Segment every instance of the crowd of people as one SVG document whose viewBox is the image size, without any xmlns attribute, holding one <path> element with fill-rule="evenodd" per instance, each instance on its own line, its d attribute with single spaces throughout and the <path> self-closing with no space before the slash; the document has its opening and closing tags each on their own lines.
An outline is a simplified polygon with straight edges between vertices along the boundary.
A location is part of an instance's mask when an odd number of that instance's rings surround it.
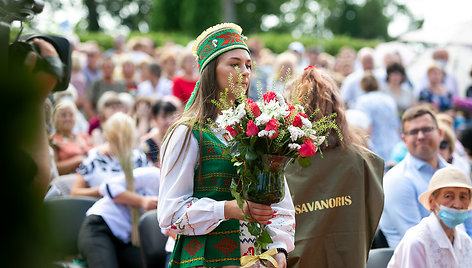
<svg viewBox="0 0 472 268">
<path fill-rule="evenodd" d="M 190 46 L 181 46 L 170 42 L 158 48 L 146 37 L 128 38 L 118 36 L 112 49 L 104 50 L 95 42 L 75 43 L 72 55 L 72 70 L 69 88 L 65 91 L 53 93 L 46 103 L 51 165 L 51 179 L 46 198 L 62 195 L 91 196 L 102 200 L 90 210 L 86 224 L 108 225 L 116 239 L 110 245 L 130 242 L 130 226 L 120 232 L 118 223 L 108 221 L 106 207 L 114 207 L 113 202 L 123 205 L 136 205 L 146 209 L 158 209 L 163 232 L 170 236 L 169 243 L 177 242 L 172 260 L 169 247 L 169 261 L 175 265 L 189 256 L 183 248 L 194 241 L 194 236 L 201 235 L 210 241 L 208 233 L 217 230 L 231 232 L 242 218 L 231 202 L 223 203 L 210 199 L 214 195 L 205 192 L 193 193 L 193 180 L 199 148 L 196 131 L 200 126 L 191 120 L 193 115 L 202 120 L 217 118 L 217 111 L 207 107 L 213 105 L 208 98 L 218 96 L 210 92 L 215 79 L 218 87 L 236 65 L 247 80 L 248 95 L 257 101 L 269 89 L 287 97 L 299 95 L 299 84 L 307 76 L 312 90 L 304 93 L 313 111 L 317 108 L 328 114 L 336 111 L 345 141 L 330 141 L 322 166 L 314 165 L 311 173 L 323 172 L 314 176 L 292 168 L 286 175 L 293 197 L 286 197 L 280 207 L 267 208 L 251 205 L 250 209 L 261 211 L 260 220 L 267 223 L 266 211 L 290 211 L 291 206 L 326 198 L 348 196 L 353 205 L 338 209 L 353 209 L 362 216 L 351 229 L 331 222 L 347 223 L 347 215 L 356 216 L 350 212 L 342 213 L 320 212 L 329 222 L 317 220 L 317 226 L 323 226 L 323 232 L 307 229 L 293 231 L 286 227 L 294 223 L 287 219 L 281 223 L 273 217 L 269 226 L 281 241 L 276 247 L 284 254 L 296 249 L 287 263 L 277 256 L 276 261 L 294 267 L 309 267 L 314 255 L 318 262 L 328 264 L 320 252 L 342 254 L 337 263 L 365 262 L 377 224 L 391 248 L 400 247 L 392 260 L 394 267 L 406 267 L 407 250 L 418 224 L 426 225 L 424 218 L 435 218 L 445 207 L 464 210 L 470 207 L 470 183 L 472 148 L 471 112 L 464 89 L 459 88 L 454 74 L 444 71 L 448 61 L 448 49 L 438 48 L 434 53 L 430 64 L 419 81 L 412 81 L 400 54 L 394 50 L 385 54 L 382 62 L 375 62 L 374 48 L 362 48 L 358 52 L 346 46 L 336 55 L 329 55 L 317 47 L 305 47 L 299 42 L 292 42 L 284 53 L 276 54 L 265 47 L 262 41 L 254 37 L 220 53 L 207 54 L 197 51 L 197 62 Z M 153 204 L 149 198 L 134 203 L 117 197 L 128 194 L 123 187 L 123 168 L 113 149 L 117 144 L 118 129 L 112 125 L 116 120 L 130 122 L 137 138 L 132 157 L 137 182 L 143 181 L 143 188 L 159 185 L 161 177 L 161 200 Z M 466 176 L 465 183 L 438 186 L 434 190 L 458 187 L 467 188 L 466 194 L 455 193 L 469 199 L 459 204 L 439 201 L 442 191 L 422 199 L 420 195 L 431 188 L 430 182 L 436 171 L 450 165 Z M 89 262 L 104 267 L 99 258 L 114 259 L 103 253 L 97 254 L 90 240 L 94 233 L 84 227 L 80 248 Z M 472 216 L 458 226 L 467 232 L 454 233 L 455 224 L 445 229 L 456 255 L 454 237 L 470 249 L 472 232 Z M 205 127 L 203 138 L 222 148 L 228 143 Z M 345 254 L 336 244 L 339 239 L 354 247 L 363 241 L 356 254 Z M 292 221 L 310 223 L 316 215 L 292 213 Z M 309 251 L 311 241 L 317 245 L 317 239 L 323 239 L 323 250 Z M 451 259 L 459 263 L 472 258 L 472 251 L 461 257 Z M 158 196 L 157 187 L 151 191 L 142 190 L 142 195 Z M 227 72 L 219 71 L 225 60 L 229 62 Z M 176 223 L 180 224 L 178 232 L 183 237 L 176 241 Z M 240 254 L 249 253 L 251 245 L 245 245 Z M 220 201 L 232 199 L 228 196 L 215 198 Z M 334 172 L 341 163 L 346 169 Z M 440 227 L 448 224 L 440 217 Z M 182 154 L 184 144 L 191 147 Z M 230 27 L 228 32 L 242 34 Z M 331 196 L 322 196 L 329 188 Z M 190 225 L 189 216 L 197 218 Z M 351 235 L 339 236 L 343 232 L 351 232 Z M 223 168 L 228 162 L 216 163 Z M 211 46 L 220 49 L 217 41 Z M 325 183 L 320 192 L 315 189 Z M 194 265 L 206 265 L 196 260 Z M 201 168 L 210 174 L 210 168 Z M 303 178 L 310 179 L 301 185 Z"/>
</svg>

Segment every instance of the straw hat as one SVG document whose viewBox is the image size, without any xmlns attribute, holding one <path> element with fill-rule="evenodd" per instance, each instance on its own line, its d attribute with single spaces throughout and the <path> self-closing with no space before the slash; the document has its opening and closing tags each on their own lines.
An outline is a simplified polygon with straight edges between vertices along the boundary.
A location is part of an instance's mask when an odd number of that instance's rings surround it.
<svg viewBox="0 0 472 268">
<path fill-rule="evenodd" d="M 429 198 L 432 193 L 436 190 L 442 188 L 451 187 L 455 187 L 468 188 L 472 193 L 472 185 L 469 178 L 464 172 L 457 168 L 450 166 L 438 170 L 435 172 L 431 179 L 427 190 L 418 197 L 419 202 L 428 210 L 430 210 L 429 202 Z M 472 202 L 469 202 L 468 210 L 472 209 Z"/>
</svg>

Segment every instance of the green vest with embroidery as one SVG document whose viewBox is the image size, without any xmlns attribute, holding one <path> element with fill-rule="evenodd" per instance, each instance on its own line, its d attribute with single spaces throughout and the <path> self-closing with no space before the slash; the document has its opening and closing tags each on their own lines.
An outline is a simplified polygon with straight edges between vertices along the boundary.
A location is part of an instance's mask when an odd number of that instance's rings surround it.
<svg viewBox="0 0 472 268">
<path fill-rule="evenodd" d="M 205 235 L 188 236 L 180 235 L 177 237 L 169 267 L 192 267 L 196 266 L 215 267 L 234 265 L 239 266 L 241 255 L 240 251 L 239 228 L 239 220 L 235 219 L 230 219 L 222 222 L 211 232 Z M 230 191 L 231 182 L 233 178 L 238 178 L 235 168 L 230 160 L 230 156 L 221 154 L 228 148 L 208 128 L 204 127 L 198 128 L 196 125 L 192 131 L 199 143 L 200 157 L 200 164 L 195 170 L 193 196 L 197 198 L 207 197 L 217 201 L 230 200 L 234 199 Z"/>
</svg>

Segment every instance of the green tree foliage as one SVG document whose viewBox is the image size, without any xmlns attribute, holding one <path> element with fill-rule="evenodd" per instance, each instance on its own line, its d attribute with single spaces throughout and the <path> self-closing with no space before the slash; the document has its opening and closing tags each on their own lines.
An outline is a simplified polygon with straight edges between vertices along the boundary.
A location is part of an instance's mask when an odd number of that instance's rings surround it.
<svg viewBox="0 0 472 268">
<path fill-rule="evenodd" d="M 388 5 L 381 0 L 366 0 L 364 4 L 360 5 L 348 0 L 329 1 L 329 3 L 325 3 L 327 8 L 330 10 L 330 15 L 325 22 L 325 27 L 330 30 L 334 34 L 338 34 L 347 35 L 352 37 L 370 39 L 374 38 L 381 39 L 388 39 L 388 25 L 391 19 L 384 15 L 384 10 Z M 333 5 L 333 1 L 338 4 Z"/>
<path fill-rule="evenodd" d="M 260 32 L 261 30 L 262 17 L 268 14 L 279 15 L 281 14 L 280 5 L 287 1 L 285 0 L 245 0 L 243 1 L 236 1 L 235 7 L 236 11 L 236 21 L 244 30 L 244 34 L 250 34 Z"/>
<path fill-rule="evenodd" d="M 197 1 L 193 0 L 183 0 L 181 9 L 180 16 L 181 31 L 185 33 L 190 34 L 195 36 L 201 33 L 205 29 L 214 25 L 221 22 L 221 0 L 201 0 Z"/>
<path fill-rule="evenodd" d="M 360 32 L 359 17 L 359 6 L 351 3 L 344 1 L 331 10 L 331 16 L 329 16 L 324 25 L 329 29 L 335 34 L 338 34 L 351 36 L 358 37 Z"/>
<path fill-rule="evenodd" d="M 84 0 L 84 2 L 87 8 L 88 12 L 89 13 L 87 17 L 88 29 L 91 32 L 96 32 L 100 30 L 100 27 L 98 21 L 99 18 L 97 10 L 97 4 L 95 0 Z"/>
<path fill-rule="evenodd" d="M 84 3 L 88 11 L 87 21 L 88 25 L 87 30 L 93 32 L 98 31 L 104 27 L 99 24 L 100 13 L 107 12 L 113 17 L 119 20 L 121 25 L 125 25 L 131 30 L 138 30 L 141 25 L 145 24 L 147 25 L 150 19 L 152 0 L 84 0 Z"/>
<path fill-rule="evenodd" d="M 151 21 L 151 30 L 158 31 L 181 31 L 181 25 L 180 20 L 182 3 L 181 1 L 163 0 L 154 0 L 153 3 Z"/>
<path fill-rule="evenodd" d="M 389 39 L 388 32 L 388 24 L 394 16 L 400 14 L 409 18 L 416 26 L 421 24 L 421 21 L 415 21 L 411 13 L 404 4 L 398 3 L 399 0 L 257 0 L 117 0 L 83 0 L 89 11 L 87 19 L 89 31 L 96 31 L 104 28 L 99 23 L 99 17 L 102 13 L 106 12 L 133 31 L 147 29 L 147 25 L 152 31 L 179 32 L 195 36 L 208 27 L 226 20 L 232 20 L 242 26 L 245 34 L 252 34 L 267 31 L 282 33 L 291 33 L 295 36 L 310 35 L 320 38 L 328 37 L 332 34 L 339 35 L 344 35 L 357 38 L 366 38 Z M 276 17 L 276 25 L 264 26 L 263 21 L 266 16 Z M 228 8 L 231 19 L 224 19 L 225 14 Z M 60 3 L 60 0 L 49 0 L 53 3 Z"/>
<path fill-rule="evenodd" d="M 392 19 L 387 17 L 384 14 L 384 10 L 386 7 L 382 0 L 367 0 L 365 4 L 359 10 L 359 15 L 358 26 L 359 28 L 358 35 L 351 35 L 351 36 L 360 38 L 373 39 L 371 38 L 387 39 L 389 38 L 388 31 L 388 26 L 391 20 Z"/>
</svg>

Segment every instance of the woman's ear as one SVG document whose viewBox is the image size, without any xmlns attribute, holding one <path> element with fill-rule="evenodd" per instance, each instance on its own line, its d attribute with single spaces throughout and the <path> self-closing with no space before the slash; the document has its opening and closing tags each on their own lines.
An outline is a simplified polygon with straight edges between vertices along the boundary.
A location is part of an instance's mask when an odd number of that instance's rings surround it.
<svg viewBox="0 0 472 268">
<path fill-rule="evenodd" d="M 434 199 L 432 195 L 430 195 L 428 200 L 430 208 L 430 211 L 434 212 L 437 211 L 437 204 Z"/>
</svg>

